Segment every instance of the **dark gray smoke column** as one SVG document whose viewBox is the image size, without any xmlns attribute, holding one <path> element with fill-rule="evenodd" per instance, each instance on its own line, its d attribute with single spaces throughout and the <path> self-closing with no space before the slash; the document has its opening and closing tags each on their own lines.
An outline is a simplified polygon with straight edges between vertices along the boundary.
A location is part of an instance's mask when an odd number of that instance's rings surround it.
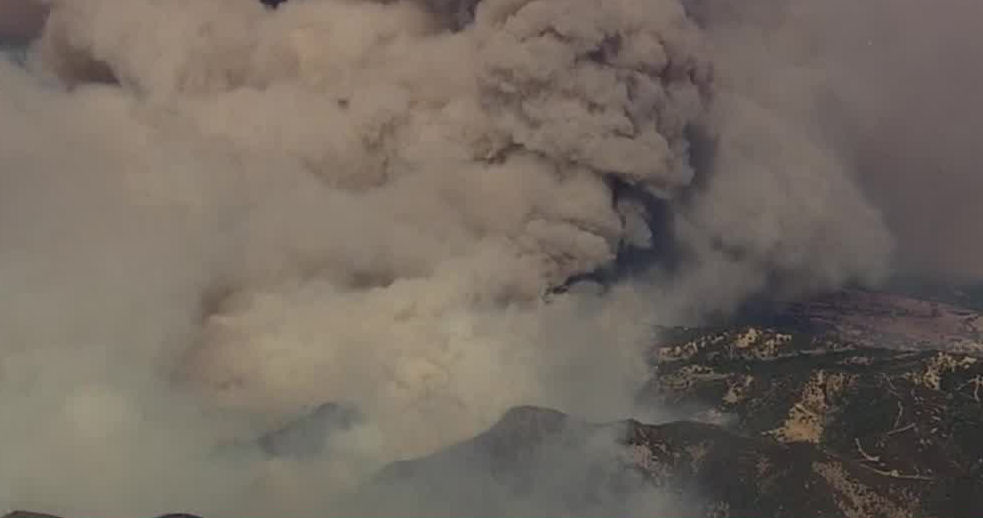
<svg viewBox="0 0 983 518">
<path fill-rule="evenodd" d="M 866 2 L 831 2 L 842 8 L 849 25 L 840 29 L 850 33 L 832 40 L 835 63 L 843 64 L 838 86 L 855 127 L 855 148 L 862 180 L 873 199 L 883 207 L 893 231 L 899 238 L 899 260 L 905 268 L 959 278 L 983 279 L 983 35 L 978 28 L 983 16 L 983 1 L 940 0 L 927 3 L 914 0 L 877 0 Z"/>
<path fill-rule="evenodd" d="M 27 42 L 40 32 L 48 8 L 31 0 L 0 0 L 0 44 L 21 43 Z"/>
<path fill-rule="evenodd" d="M 882 211 L 897 240 L 896 263 L 905 272 L 961 278 L 983 278 L 983 204 L 979 200 L 983 187 L 980 153 L 983 145 L 983 43 L 977 24 L 983 17 L 983 1 L 945 0 L 928 3 L 917 0 L 826 1 L 796 0 L 686 0 L 686 5 L 717 42 L 727 62 L 757 66 L 759 81 L 750 81 L 755 90 L 776 100 L 785 92 L 798 90 L 805 95 L 784 102 L 783 110 L 798 121 L 812 121 L 842 159 L 848 163 L 868 195 Z"/>
</svg>

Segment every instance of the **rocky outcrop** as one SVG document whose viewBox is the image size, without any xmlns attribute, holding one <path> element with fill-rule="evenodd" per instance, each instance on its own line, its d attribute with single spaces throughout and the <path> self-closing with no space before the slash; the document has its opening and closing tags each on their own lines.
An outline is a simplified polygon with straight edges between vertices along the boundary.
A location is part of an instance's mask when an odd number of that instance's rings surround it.
<svg viewBox="0 0 983 518">
<path fill-rule="evenodd" d="M 461 498 L 461 480 L 475 480 L 461 468 L 466 465 L 489 475 L 464 500 L 470 502 L 477 494 L 487 492 L 491 483 L 510 498 L 521 498 L 541 483 L 543 471 L 572 483 L 558 491 L 562 507 L 546 507 L 551 511 L 576 516 L 592 515 L 600 510 L 628 517 L 640 509 L 665 508 L 666 502 L 687 502 L 687 512 L 693 516 L 694 501 L 702 516 L 723 517 L 757 516 L 778 517 L 826 517 L 889 518 L 927 516 L 918 498 L 920 481 L 894 477 L 866 469 L 860 462 L 839 457 L 809 442 L 785 444 L 765 436 L 744 436 L 711 424 L 688 422 L 648 425 L 632 421 L 593 426 L 552 410 L 528 407 L 511 410 L 497 425 L 474 439 L 427 458 L 395 464 L 385 471 L 379 481 L 388 489 L 403 482 L 419 492 L 418 481 L 426 481 L 426 500 L 452 502 Z M 605 507 L 615 502 L 635 502 L 636 508 Z M 446 515 L 465 513 L 468 507 L 453 507 Z M 557 459 L 579 457 L 585 462 L 561 463 Z M 610 444 L 605 455 L 596 456 L 600 444 Z M 638 500 L 639 495 L 653 500 L 648 507 Z"/>
<path fill-rule="evenodd" d="M 983 446 L 978 439 L 983 431 L 983 357 L 979 357 L 982 316 L 976 312 L 949 305 L 880 293 L 848 292 L 789 307 L 765 326 L 748 325 L 723 329 L 671 329 L 653 355 L 654 376 L 640 397 L 641 401 L 693 409 L 699 417 L 726 425 L 732 432 L 797 447 L 806 445 L 881 479 L 911 484 L 896 505 L 908 507 L 913 516 L 983 516 Z"/>
<path fill-rule="evenodd" d="M 652 378 L 639 395 L 639 405 L 683 410 L 684 420 L 654 425 L 631 420 L 594 425 L 547 408 L 525 407 L 514 408 L 484 434 L 426 457 L 390 465 L 350 500 L 337 506 L 337 514 L 389 516 L 535 515 L 596 516 L 672 516 L 739 517 L 954 518 L 983 516 L 983 346 L 980 313 L 954 305 L 881 293 L 845 292 L 760 313 L 743 324 L 717 328 L 666 328 L 652 354 Z M 259 439 L 259 446 L 273 457 L 321 455 L 326 436 L 357 421 L 357 415 L 345 407 L 329 404 Z M 58 518 L 18 511 L 4 518 Z M 193 518 L 182 514 L 163 518 Z"/>
<path fill-rule="evenodd" d="M 674 491 L 685 491 L 696 496 L 696 502 L 702 502 L 702 517 L 809 517 L 892 518 L 923 516 L 918 501 L 912 496 L 917 485 L 915 481 L 894 479 L 868 471 L 856 463 L 836 456 L 807 443 L 783 444 L 763 438 L 738 435 L 715 425 L 690 422 L 677 422 L 658 426 L 644 425 L 632 421 L 628 427 L 625 443 L 633 453 L 633 468 L 641 470 L 656 484 Z"/>
<path fill-rule="evenodd" d="M 467 494 L 473 471 L 487 474 L 478 487 L 496 487 L 511 499 L 532 492 L 545 471 L 566 480 L 547 508 L 553 513 L 632 515 L 631 508 L 606 507 L 612 502 L 637 500 L 637 494 L 661 502 L 684 502 L 688 516 L 695 506 L 707 517 L 966 517 L 983 515 L 983 434 L 983 365 L 980 314 L 959 306 L 884 293 L 847 291 L 777 308 L 772 307 L 743 324 L 724 328 L 666 329 L 652 356 L 653 377 L 639 396 L 639 404 L 686 410 L 688 419 L 656 426 L 632 421 L 602 425 L 588 424 L 547 409 L 515 408 L 485 434 L 427 458 L 394 464 L 379 479 L 389 486 L 426 481 L 427 500 L 450 502 Z M 617 452 L 591 457 L 599 437 L 607 437 Z M 570 494 L 591 495 L 584 498 L 571 505 Z M 581 458 L 580 462 L 557 462 L 562 458 Z M 450 506 L 461 513 L 474 508 Z"/>
</svg>

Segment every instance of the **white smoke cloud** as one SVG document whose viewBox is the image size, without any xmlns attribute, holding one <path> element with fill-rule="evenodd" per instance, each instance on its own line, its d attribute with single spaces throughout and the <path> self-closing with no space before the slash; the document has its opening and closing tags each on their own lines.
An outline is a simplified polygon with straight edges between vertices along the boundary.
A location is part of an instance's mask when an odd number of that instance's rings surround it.
<svg viewBox="0 0 983 518">
<path fill-rule="evenodd" d="M 426 6 L 411 2 L 296 0 L 270 12 L 252 0 L 56 0 L 30 69 L 0 63 L 0 281 L 11 295 L 0 305 L 0 406 L 6 414 L 0 436 L 12 451 L 0 468 L 1 497 L 11 506 L 106 517 L 161 513 L 178 505 L 217 515 L 319 514 L 333 494 L 364 479 L 385 462 L 427 453 L 482 430 L 515 404 L 541 404 L 604 420 L 629 415 L 633 393 L 647 374 L 642 358 L 653 324 L 731 308 L 766 287 L 801 292 L 879 276 L 890 244 L 877 212 L 866 204 L 841 163 L 812 131 L 744 81 L 753 67 L 714 63 L 715 49 L 675 0 L 483 0 L 472 24 L 453 34 Z M 363 424 L 335 439 L 346 454 L 309 463 L 212 453 L 216 444 L 244 441 L 309 406 L 331 401 L 354 405 L 365 417 Z M 670 238 L 684 265 L 598 293 L 585 289 L 544 297 L 568 279 L 610 266 L 623 246 L 649 243 L 638 205 L 614 201 L 614 182 L 666 202 L 674 213 Z M 716 146 L 711 169 L 692 166 L 695 129 L 708 133 Z"/>
</svg>

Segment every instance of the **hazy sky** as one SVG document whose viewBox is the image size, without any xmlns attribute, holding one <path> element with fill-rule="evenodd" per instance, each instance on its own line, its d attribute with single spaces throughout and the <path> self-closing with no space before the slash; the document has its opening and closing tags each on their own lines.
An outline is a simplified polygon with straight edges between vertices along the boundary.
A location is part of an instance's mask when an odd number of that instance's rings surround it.
<svg viewBox="0 0 983 518">
<path fill-rule="evenodd" d="M 43 14 L 45 10 L 38 4 L 23 0 L 0 0 L 0 42 L 5 41 L 17 42 L 26 40 L 38 32 L 43 21 Z"/>
</svg>

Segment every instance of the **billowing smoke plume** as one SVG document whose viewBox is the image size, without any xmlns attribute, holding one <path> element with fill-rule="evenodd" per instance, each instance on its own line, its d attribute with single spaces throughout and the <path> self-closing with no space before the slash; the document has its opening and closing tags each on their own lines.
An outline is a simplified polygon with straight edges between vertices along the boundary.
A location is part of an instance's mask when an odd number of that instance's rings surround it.
<svg viewBox="0 0 983 518">
<path fill-rule="evenodd" d="M 788 108 L 811 103 L 812 88 L 790 75 L 786 95 L 765 87 L 761 63 L 721 50 L 677 0 L 483 0 L 473 10 L 410 1 L 296 0 L 271 10 L 252 0 L 57 0 L 27 68 L 0 62 L 0 279 L 8 295 L 0 308 L 2 438 L 9 451 L 0 467 L 0 498 L 14 506 L 110 517 L 161 512 L 180 504 L 218 515 L 320 514 L 326 497 L 355 485 L 388 461 L 420 455 L 474 434 L 515 404 L 543 404 L 598 419 L 624 417 L 646 370 L 641 358 L 654 322 L 676 322 L 730 309 L 762 291 L 798 294 L 882 276 L 891 244 L 878 212 L 868 204 L 823 133 Z M 332 440 L 334 453 L 309 463 L 264 459 L 257 448 L 237 447 L 284 419 L 327 401 L 356 408 L 359 422 Z M 625 267 L 639 256 L 647 267 Z"/>
</svg>

